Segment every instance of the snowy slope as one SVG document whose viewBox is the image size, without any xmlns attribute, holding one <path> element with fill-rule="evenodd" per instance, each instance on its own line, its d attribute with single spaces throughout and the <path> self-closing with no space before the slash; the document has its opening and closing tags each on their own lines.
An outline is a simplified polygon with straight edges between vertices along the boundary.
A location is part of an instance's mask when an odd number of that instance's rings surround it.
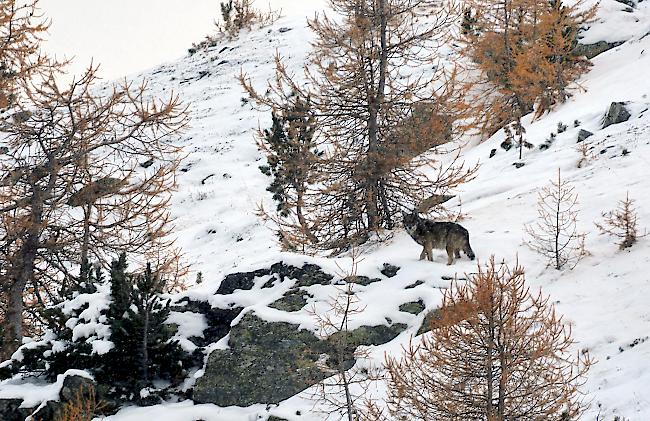
<svg viewBox="0 0 650 421">
<path fill-rule="evenodd" d="M 603 0 L 598 19 L 582 42 L 619 41 L 628 42 L 595 58 L 593 69 L 580 83 L 587 91 L 577 91 L 571 100 L 538 121 L 526 120 L 528 140 L 538 146 L 563 122 L 570 127 L 546 150 L 525 151 L 524 168 L 515 169 L 516 153 L 501 150 L 502 132 L 482 144 L 469 144 L 463 153 L 467 164 L 482 162 L 478 177 L 457 192 L 466 218 L 462 223 L 471 233 L 472 245 L 480 261 L 485 262 L 492 254 L 513 264 L 516 259 L 525 267 L 531 288 L 543 288 L 572 327 L 579 349 L 588 349 L 598 362 L 591 370 L 587 386 L 592 407 L 582 420 L 613 420 L 616 414 L 633 421 L 650 421 L 650 341 L 644 341 L 650 334 L 650 272 L 644 271 L 650 264 L 650 237 L 641 239 L 631 250 L 620 252 L 612 239 L 598 235 L 593 223 L 629 191 L 638 208 L 640 225 L 650 228 L 650 110 L 650 80 L 647 75 L 650 63 L 650 6 L 644 1 L 632 12 L 626 12 L 624 4 Z M 265 189 L 269 180 L 257 170 L 263 159 L 254 142 L 254 130 L 269 125 L 270 113 L 252 109 L 235 78 L 242 68 L 260 88 L 273 73 L 273 57 L 277 49 L 297 75 L 309 49 L 310 34 L 303 19 L 282 19 L 270 28 L 245 34 L 239 39 L 146 72 L 156 94 L 178 92 L 191 105 L 192 125 L 182 140 L 187 156 L 179 178 L 179 191 L 174 195 L 173 212 L 177 220 L 178 241 L 195 271 L 202 271 L 204 282 L 184 294 L 209 301 L 216 306 L 222 304 L 214 294 L 224 274 L 264 267 L 280 260 L 290 263 L 313 262 L 334 273 L 351 268 L 351 258 L 312 258 L 280 252 L 271 231 L 254 214 L 260 201 L 272 205 Z M 374 363 L 380 364 L 385 351 L 397 354 L 424 318 L 397 311 L 400 304 L 422 298 L 428 309 L 436 308 L 449 277 L 475 271 L 475 263 L 464 258 L 448 268 L 444 253 L 437 254 L 434 263 L 417 261 L 420 249 L 401 229 L 387 243 L 363 248 L 358 273 L 383 280 L 357 290 L 357 295 L 367 310 L 352 323 L 373 325 L 387 323 L 386 319 L 408 324 L 409 329 L 389 344 L 373 349 Z M 557 174 L 558 167 L 580 194 L 580 230 L 588 232 L 586 248 L 592 253 L 573 270 L 555 271 L 523 244 L 523 225 L 535 221 L 538 190 Z M 146 408 L 126 408 L 106 421 L 132 421 L 155 417 L 161 421 L 200 419 L 208 421 L 254 420 L 269 413 L 264 405 L 245 408 L 224 408 L 180 402 Z M 242 294 L 240 303 L 268 320 L 286 320 L 315 331 L 315 321 L 306 312 L 284 313 L 267 307 L 291 287 L 290 281 L 258 294 Z M 324 417 L 312 409 L 312 403 L 297 395 L 269 412 L 295 420 L 320 420 Z M 628 122 L 601 129 L 601 119 L 612 101 L 626 101 L 633 115 Z M 577 133 L 582 128 L 595 134 L 586 140 L 594 158 L 578 169 Z M 334 288 L 316 287 L 309 302 L 322 309 Z M 395 278 L 387 279 L 378 272 L 386 262 L 402 267 Z M 21 395 L 0 384 L 0 397 Z M 404 288 L 419 279 L 425 283 L 409 290 Z M 488 158 L 495 147 L 497 156 Z"/>
</svg>

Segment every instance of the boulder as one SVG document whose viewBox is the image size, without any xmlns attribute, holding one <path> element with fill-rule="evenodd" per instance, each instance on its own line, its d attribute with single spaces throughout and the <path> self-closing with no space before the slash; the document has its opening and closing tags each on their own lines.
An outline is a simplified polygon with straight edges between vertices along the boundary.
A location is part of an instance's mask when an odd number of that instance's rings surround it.
<svg viewBox="0 0 650 421">
<path fill-rule="evenodd" d="M 247 313 L 231 331 L 228 349 L 214 351 L 209 355 L 204 375 L 197 380 L 193 393 L 193 400 L 198 403 L 213 403 L 222 407 L 233 406 L 248 406 L 258 403 L 277 404 L 329 376 L 315 366 L 320 354 L 314 351 L 321 340 L 310 332 L 299 329 L 298 325 L 282 322 L 271 323 L 263 320 L 251 313 Z"/>
<path fill-rule="evenodd" d="M 585 140 L 591 136 L 593 135 L 593 133 L 589 131 L 582 129 L 581 129 L 578 134 L 577 144 Z"/>
<path fill-rule="evenodd" d="M 405 312 L 416 315 L 421 313 L 426 308 L 424 303 L 421 299 L 417 301 L 409 302 L 410 303 L 405 303 L 399 306 L 399 310 L 403 312 Z"/>
<path fill-rule="evenodd" d="M 68 402 L 76 400 L 79 396 L 84 397 L 90 396 L 90 394 L 95 394 L 95 382 L 92 380 L 86 377 L 75 375 L 69 375 L 64 378 L 63 384 L 59 393 L 60 400 L 63 402 Z"/>
<path fill-rule="evenodd" d="M 249 290 L 253 288 L 254 284 L 254 278 L 269 275 L 270 271 L 267 269 L 263 269 L 252 272 L 229 274 L 224 278 L 215 294 L 222 295 L 232 294 L 236 290 Z"/>
<path fill-rule="evenodd" d="M 19 408 L 23 401 L 20 399 L 0 399 L 0 420 L 5 421 L 24 421 L 26 417 L 31 414 L 32 410 L 23 408 Z"/>
<path fill-rule="evenodd" d="M 317 362 L 322 356 L 335 356 L 334 349 L 343 339 L 346 346 L 342 355 L 338 354 L 343 359 L 345 368 L 351 368 L 355 361 L 354 352 L 359 345 L 377 345 L 389 342 L 406 329 L 407 325 L 402 324 L 371 326 L 363 326 L 352 331 L 334 334 L 324 341 L 307 330 L 301 330 L 298 325 L 284 322 L 271 322 L 263 320 L 250 311 L 231 330 L 227 349 L 213 351 L 208 358 L 204 375 L 197 380 L 193 392 L 193 400 L 198 403 L 213 403 L 219 406 L 249 406 L 255 404 L 276 404 L 331 376 L 331 371 L 322 371 Z"/>
<path fill-rule="evenodd" d="M 400 267 L 388 263 L 384 263 L 381 272 L 385 277 L 391 278 L 395 276 L 400 269 Z"/>
<path fill-rule="evenodd" d="M 631 115 L 623 102 L 612 102 L 607 113 L 603 118 L 603 128 L 607 127 L 614 124 L 618 124 L 627 121 L 631 116 Z"/>
<path fill-rule="evenodd" d="M 189 312 L 201 314 L 204 316 L 208 326 L 203 332 L 203 337 L 193 337 L 189 338 L 194 344 L 200 347 L 204 347 L 217 341 L 227 335 L 230 330 L 232 321 L 241 313 L 244 307 L 233 307 L 225 309 L 217 308 L 213 308 L 208 302 L 202 301 L 195 301 L 186 297 L 181 300 L 178 305 L 174 306 L 171 310 L 179 312 Z"/>
<path fill-rule="evenodd" d="M 52 421 L 56 419 L 61 412 L 63 406 L 61 402 L 53 401 L 48 401 L 36 411 L 32 415 L 32 419 L 38 421 Z"/>
</svg>

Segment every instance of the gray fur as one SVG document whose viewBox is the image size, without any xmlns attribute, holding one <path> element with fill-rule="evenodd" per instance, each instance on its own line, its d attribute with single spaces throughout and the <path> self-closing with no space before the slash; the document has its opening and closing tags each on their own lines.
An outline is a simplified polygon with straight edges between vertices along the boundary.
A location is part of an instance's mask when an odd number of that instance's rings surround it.
<svg viewBox="0 0 650 421">
<path fill-rule="evenodd" d="M 461 250 L 472 260 L 474 261 L 475 255 L 470 245 L 468 231 L 459 224 L 451 222 L 438 222 L 422 218 L 416 212 L 408 214 L 403 214 L 403 221 L 405 229 L 414 240 L 424 247 L 420 255 L 420 260 L 423 260 L 426 256 L 429 261 L 433 261 L 432 249 L 437 249 L 446 250 L 448 256 L 448 260 L 447 264 L 450 265 L 454 262 L 454 258 L 461 258 L 460 252 Z"/>
</svg>

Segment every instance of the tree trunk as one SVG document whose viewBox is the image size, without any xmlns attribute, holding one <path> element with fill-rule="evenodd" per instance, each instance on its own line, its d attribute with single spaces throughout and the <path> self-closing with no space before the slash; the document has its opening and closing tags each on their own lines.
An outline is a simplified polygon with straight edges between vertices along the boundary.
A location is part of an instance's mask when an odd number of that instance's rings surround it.
<svg viewBox="0 0 650 421">
<path fill-rule="evenodd" d="M 42 204 L 41 195 L 36 191 L 32 197 L 32 212 L 26 237 L 15 258 L 13 264 L 16 265 L 14 269 L 8 296 L 6 319 L 5 323 L 7 327 L 5 335 L 6 336 L 5 353 L 11 354 L 16 351 L 21 344 L 24 332 L 23 327 L 23 317 L 24 307 L 23 294 L 29 282 L 34 280 L 37 253 L 39 246 L 39 239 L 40 229 L 42 225 Z"/>
<path fill-rule="evenodd" d="M 379 30 L 380 38 L 379 65 L 379 77 L 377 83 L 377 90 L 374 95 L 370 98 L 369 105 L 368 134 L 368 151 L 367 168 L 368 174 L 366 182 L 366 210 L 368 221 L 368 229 L 372 231 L 377 230 L 381 224 L 379 217 L 379 186 L 381 177 L 378 173 L 379 147 L 379 121 L 382 105 L 384 100 L 386 85 L 388 60 L 387 41 L 387 24 L 385 0 L 379 0 L 379 12 L 380 26 Z"/>
<path fill-rule="evenodd" d="M 142 347 L 142 373 L 144 384 L 148 384 L 149 379 L 148 370 L 149 357 L 148 356 L 148 344 L 149 322 L 150 309 L 149 306 L 149 299 L 147 299 L 144 308 L 145 313 L 144 316 L 143 328 Z"/>
</svg>

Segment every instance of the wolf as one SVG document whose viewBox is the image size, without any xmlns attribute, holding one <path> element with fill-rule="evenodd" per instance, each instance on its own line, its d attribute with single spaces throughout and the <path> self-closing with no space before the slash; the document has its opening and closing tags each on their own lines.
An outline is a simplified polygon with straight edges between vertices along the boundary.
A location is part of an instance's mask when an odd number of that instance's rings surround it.
<svg viewBox="0 0 650 421">
<path fill-rule="evenodd" d="M 470 245 L 468 231 L 459 224 L 451 222 L 438 222 L 426 219 L 420 217 L 417 212 L 403 213 L 403 223 L 406 230 L 413 239 L 424 248 L 419 256 L 422 261 L 426 256 L 429 261 L 433 261 L 432 249 L 443 249 L 447 251 L 448 259 L 447 265 L 451 265 L 454 261 L 454 258 L 461 258 L 460 252 L 461 250 L 472 260 L 474 261 L 475 255 Z"/>
</svg>

